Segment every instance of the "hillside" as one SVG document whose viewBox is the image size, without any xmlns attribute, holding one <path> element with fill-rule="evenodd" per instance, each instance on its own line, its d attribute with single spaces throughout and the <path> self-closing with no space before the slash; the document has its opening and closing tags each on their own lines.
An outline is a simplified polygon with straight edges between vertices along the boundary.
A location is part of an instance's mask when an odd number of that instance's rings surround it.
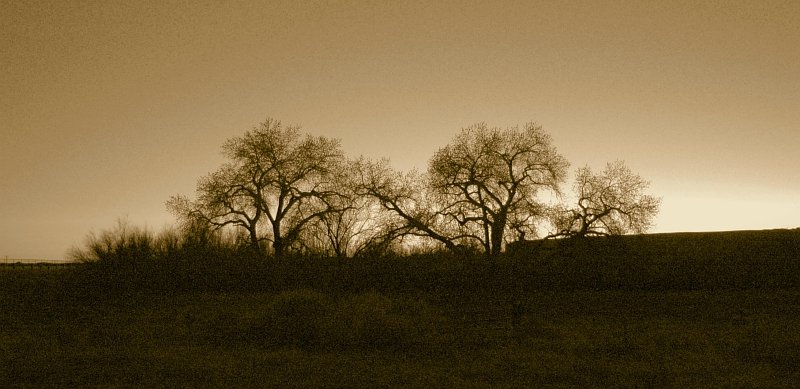
<svg viewBox="0 0 800 389">
<path fill-rule="evenodd" d="M 620 288 L 649 289 L 784 288 L 800 286 L 800 229 L 682 233 L 670 233 L 523 242 L 509 247 L 509 256 L 519 264 L 528 264 L 528 282 L 543 287 L 568 287 L 610 289 Z"/>
<path fill-rule="evenodd" d="M 561 252 L 577 253 L 599 257 L 618 256 L 622 255 L 642 259 L 665 261 L 700 260 L 717 259 L 737 260 L 748 259 L 777 260 L 781 259 L 800 260 L 800 228 L 794 229 L 751 230 L 735 231 L 663 233 L 601 237 L 590 237 L 579 241 L 573 240 L 552 240 L 519 242 L 509 246 L 509 252 L 514 255 L 546 254 L 551 255 Z"/>
</svg>

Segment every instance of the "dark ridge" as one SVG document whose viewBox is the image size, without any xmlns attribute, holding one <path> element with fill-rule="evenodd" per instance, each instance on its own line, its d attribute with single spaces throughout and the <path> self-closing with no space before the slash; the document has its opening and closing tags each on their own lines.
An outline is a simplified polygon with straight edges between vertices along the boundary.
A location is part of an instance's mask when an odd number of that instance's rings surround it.
<svg viewBox="0 0 800 389">
<path fill-rule="evenodd" d="M 606 254 L 625 255 L 653 260 L 673 260 L 742 259 L 748 257 L 755 259 L 800 259 L 800 228 L 789 229 L 748 230 L 704 232 L 681 232 L 610 236 L 589 237 L 581 239 L 557 239 L 516 242 L 508 245 L 508 253 L 514 255 L 524 255 L 550 253 L 561 250 L 579 250 L 583 248 L 589 253 L 602 256 Z"/>
</svg>

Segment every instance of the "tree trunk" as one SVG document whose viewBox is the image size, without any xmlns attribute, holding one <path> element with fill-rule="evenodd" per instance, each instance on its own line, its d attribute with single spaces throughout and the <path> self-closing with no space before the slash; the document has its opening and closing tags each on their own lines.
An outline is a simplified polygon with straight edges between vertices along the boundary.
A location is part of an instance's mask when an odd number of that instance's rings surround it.
<svg viewBox="0 0 800 389">
<path fill-rule="evenodd" d="M 253 224 L 248 227 L 249 238 L 250 240 L 250 247 L 253 252 L 259 255 L 261 254 L 261 251 L 257 234 L 256 226 L 257 225 Z"/>
<path fill-rule="evenodd" d="M 496 257 L 500 254 L 502 247 L 503 238 L 504 232 L 504 226 L 499 226 L 495 223 L 492 227 L 491 242 L 491 246 L 490 257 Z"/>
<path fill-rule="evenodd" d="M 285 245 L 282 235 L 281 237 L 280 225 L 280 221 L 275 221 L 277 222 L 272 223 L 273 227 L 273 253 L 276 258 L 280 258 L 284 256 L 285 250 Z"/>
<path fill-rule="evenodd" d="M 497 257 L 501 252 L 506 223 L 506 218 L 504 214 L 499 214 L 491 225 L 491 249 L 489 253 L 489 257 Z"/>
</svg>

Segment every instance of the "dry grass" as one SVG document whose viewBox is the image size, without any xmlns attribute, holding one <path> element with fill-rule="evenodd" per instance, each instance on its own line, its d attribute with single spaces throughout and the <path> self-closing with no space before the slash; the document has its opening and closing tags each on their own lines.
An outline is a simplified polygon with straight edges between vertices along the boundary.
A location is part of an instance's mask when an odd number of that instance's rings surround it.
<svg viewBox="0 0 800 389">
<path fill-rule="evenodd" d="M 306 258 L 271 261 L 228 258 L 223 262 L 205 263 L 193 257 L 155 259 L 135 268 L 98 265 L 43 271 L 28 269 L 0 272 L 0 387 L 139 386 L 143 387 L 318 386 L 359 387 L 389 386 L 612 387 L 799 387 L 800 374 L 795 367 L 800 355 L 800 256 L 798 231 L 634 237 L 587 246 L 571 246 L 507 257 L 493 263 L 480 259 L 427 256 L 348 261 Z"/>
<path fill-rule="evenodd" d="M 5 309 L 0 316 L 0 382 L 14 386 L 128 385 L 141 386 L 383 386 L 387 385 L 432 386 L 698 386 L 746 386 L 793 387 L 800 383 L 800 376 L 793 366 L 800 356 L 800 290 L 731 290 L 711 292 L 555 291 L 513 296 L 525 306 L 523 314 L 515 320 L 508 296 L 465 295 L 435 296 L 385 295 L 373 292 L 334 297 L 308 291 L 247 294 L 188 294 L 119 302 L 88 303 L 70 306 L 3 301 Z M 298 331 L 287 333 L 280 317 L 311 321 L 317 324 L 297 322 Z M 323 316 L 308 316 L 315 311 Z"/>
</svg>

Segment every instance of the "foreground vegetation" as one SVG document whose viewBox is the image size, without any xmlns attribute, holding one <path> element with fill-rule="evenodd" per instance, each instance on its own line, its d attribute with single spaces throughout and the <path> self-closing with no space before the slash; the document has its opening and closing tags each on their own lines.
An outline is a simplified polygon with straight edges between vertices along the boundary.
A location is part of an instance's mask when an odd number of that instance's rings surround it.
<svg viewBox="0 0 800 389">
<path fill-rule="evenodd" d="M 442 387 L 486 385 L 507 386 L 733 386 L 794 387 L 800 380 L 794 363 L 800 355 L 800 336 L 795 330 L 800 324 L 800 293 L 796 290 L 729 290 L 712 292 L 579 291 L 534 293 L 518 296 L 531 310 L 515 322 L 512 309 L 498 304 L 498 296 L 415 296 L 368 293 L 334 297 L 316 295 L 307 291 L 250 294 L 236 293 L 186 294 L 125 301 L 86 302 L 73 305 L 4 303 L 3 321 L 0 381 L 15 386 L 133 385 L 140 386 L 370 386 L 403 385 Z M 287 309 L 287 301 L 300 305 Z"/>
<path fill-rule="evenodd" d="M 168 256 L 119 256 L 62 270 L 21 269 L 0 272 L 0 382 L 4 386 L 362 386 L 640 386 L 721 386 L 796 387 L 800 381 L 795 365 L 800 353 L 800 230 L 683 235 L 679 234 L 555 242 L 530 246 L 492 261 L 444 254 L 350 259 L 309 258 L 253 258 L 232 252 L 190 257 L 188 245 Z"/>
</svg>

